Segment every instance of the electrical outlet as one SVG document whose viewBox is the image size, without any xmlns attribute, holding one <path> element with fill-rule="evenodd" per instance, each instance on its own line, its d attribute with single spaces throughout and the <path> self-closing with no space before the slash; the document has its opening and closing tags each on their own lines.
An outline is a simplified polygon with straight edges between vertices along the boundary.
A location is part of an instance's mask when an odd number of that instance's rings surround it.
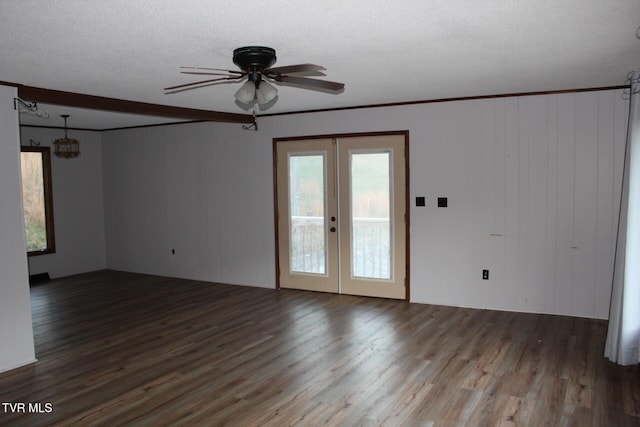
<svg viewBox="0 0 640 427">
<path fill-rule="evenodd" d="M 437 206 L 446 208 L 448 206 L 448 202 L 447 197 L 438 197 L 437 200 Z"/>
<path fill-rule="evenodd" d="M 482 272 L 482 279 L 485 280 L 489 280 L 489 270 L 485 269 Z"/>
<path fill-rule="evenodd" d="M 420 196 L 416 197 L 416 206 L 419 207 L 425 207 L 426 205 L 426 200 L 424 196 Z"/>
</svg>

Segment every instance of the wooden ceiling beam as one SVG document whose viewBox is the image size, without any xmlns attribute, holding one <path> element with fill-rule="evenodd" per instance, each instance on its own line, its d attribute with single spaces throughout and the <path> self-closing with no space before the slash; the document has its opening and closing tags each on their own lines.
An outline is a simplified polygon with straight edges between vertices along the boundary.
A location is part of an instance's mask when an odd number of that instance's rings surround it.
<svg viewBox="0 0 640 427">
<path fill-rule="evenodd" d="M 57 105 L 63 105 L 71 107 L 83 108 L 123 113 L 165 117 L 188 120 L 199 120 L 219 122 L 242 123 L 253 123 L 253 117 L 250 115 L 195 109 L 163 105 L 96 96 L 20 85 L 15 85 L 18 90 L 18 96 L 22 99 L 27 101 L 47 103 Z"/>
</svg>

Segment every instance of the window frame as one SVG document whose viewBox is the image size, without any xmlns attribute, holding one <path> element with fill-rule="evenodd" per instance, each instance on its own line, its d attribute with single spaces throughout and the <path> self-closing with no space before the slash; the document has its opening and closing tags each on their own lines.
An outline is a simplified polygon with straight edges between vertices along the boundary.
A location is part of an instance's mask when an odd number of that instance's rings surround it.
<svg viewBox="0 0 640 427">
<path fill-rule="evenodd" d="M 48 254 L 52 254 L 56 252 L 54 224 L 53 203 L 51 168 L 51 151 L 50 147 L 32 146 L 21 146 L 21 152 L 32 152 L 40 153 L 42 158 L 43 176 L 44 201 L 47 241 L 47 248 L 40 250 L 26 252 L 28 257 Z"/>
</svg>

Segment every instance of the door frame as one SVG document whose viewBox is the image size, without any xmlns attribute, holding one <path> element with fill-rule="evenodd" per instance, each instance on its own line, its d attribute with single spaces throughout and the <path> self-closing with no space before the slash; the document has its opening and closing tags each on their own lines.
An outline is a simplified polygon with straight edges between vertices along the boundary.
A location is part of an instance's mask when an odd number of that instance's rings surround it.
<svg viewBox="0 0 640 427">
<path fill-rule="evenodd" d="M 409 130 L 402 130 L 400 131 L 370 132 L 362 133 L 349 133 L 286 137 L 273 138 L 272 143 L 273 176 L 274 196 L 274 215 L 275 247 L 275 276 L 276 289 L 281 289 L 280 284 L 279 234 L 279 224 L 277 173 L 277 143 L 281 141 L 304 140 L 335 138 L 337 139 L 353 137 L 374 136 L 400 135 L 404 137 L 405 193 L 405 300 L 410 302 L 410 204 L 409 191 L 410 187 L 409 138 Z"/>
</svg>

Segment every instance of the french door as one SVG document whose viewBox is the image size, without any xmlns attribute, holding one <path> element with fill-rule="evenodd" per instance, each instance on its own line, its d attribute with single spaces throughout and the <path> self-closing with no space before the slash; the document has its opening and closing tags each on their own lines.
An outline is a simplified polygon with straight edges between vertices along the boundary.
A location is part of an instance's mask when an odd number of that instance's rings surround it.
<svg viewBox="0 0 640 427">
<path fill-rule="evenodd" d="M 406 250 L 407 235 L 406 212 L 406 168 L 405 163 L 406 133 L 393 134 L 288 140 L 275 140 L 278 262 L 278 283 L 280 287 L 308 290 L 403 299 L 408 297 Z"/>
</svg>

